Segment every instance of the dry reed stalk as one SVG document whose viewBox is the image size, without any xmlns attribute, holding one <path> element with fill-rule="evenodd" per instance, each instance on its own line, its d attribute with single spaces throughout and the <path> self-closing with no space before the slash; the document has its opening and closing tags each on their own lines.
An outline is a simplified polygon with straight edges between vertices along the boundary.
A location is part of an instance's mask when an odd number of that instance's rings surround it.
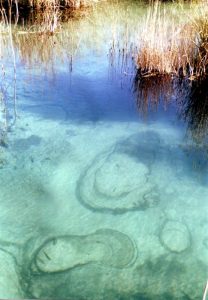
<svg viewBox="0 0 208 300">
<path fill-rule="evenodd" d="M 140 112 L 145 117 L 150 110 L 155 109 L 161 101 L 165 106 L 172 97 L 177 99 L 179 110 L 179 115 L 187 122 L 189 131 L 194 139 L 203 140 L 208 127 L 207 117 L 207 93 L 208 57 L 208 49 L 207 45 L 208 39 L 208 25 L 207 27 L 208 6 L 204 8 L 204 2 L 191 4 L 191 16 L 182 10 L 181 13 L 184 18 L 182 24 L 173 18 L 169 18 L 161 4 L 156 2 L 149 10 L 147 19 L 142 34 L 137 63 L 139 68 L 137 74 L 135 82 L 135 89 L 137 92 L 137 106 Z"/>
<path fill-rule="evenodd" d="M 164 6 L 158 1 L 152 5 L 148 11 L 147 17 L 143 29 L 141 36 L 141 40 L 137 62 L 139 67 L 143 70 L 146 75 L 153 74 L 175 74 L 181 66 L 185 71 L 187 63 L 190 61 L 191 47 L 193 49 L 192 42 L 186 39 L 183 35 L 183 27 L 179 25 L 175 19 L 175 15 L 169 15 L 166 10 Z"/>
<path fill-rule="evenodd" d="M 11 17 L 10 13 L 8 18 L 4 9 L 0 9 L 1 17 L 1 28 L 4 31 L 0 33 L 1 64 L 1 74 L 0 97 L 0 104 L 2 112 L 1 119 L 3 118 L 3 125 L 0 129 L 0 144 L 6 144 L 6 137 L 9 125 L 11 126 L 15 124 L 17 116 L 16 103 L 17 100 L 16 91 L 17 74 L 16 69 L 16 57 L 14 47 L 12 28 Z M 4 66 L 3 60 L 5 52 L 4 51 L 7 46 L 10 48 L 6 49 L 10 52 L 10 58 L 13 63 L 13 77 L 12 81 L 13 95 L 11 96 L 13 103 L 13 108 L 12 117 L 13 123 L 8 124 L 8 120 L 9 110 L 7 106 L 8 101 L 10 97 L 8 93 L 8 86 L 6 83 L 6 66 Z M 2 126 L 2 120 L 0 120 L 1 124 Z"/>
<path fill-rule="evenodd" d="M 36 26 L 36 30 L 40 33 L 45 33 L 54 34 L 57 29 L 60 28 L 60 11 L 58 7 L 54 5 L 54 6 L 49 9 L 47 9 L 37 15 L 37 17 L 34 26 Z"/>
<path fill-rule="evenodd" d="M 14 43 L 20 57 L 24 62 L 30 65 L 37 64 L 39 61 L 41 68 L 52 70 L 59 59 L 69 63 L 70 68 L 75 57 L 82 52 L 82 48 L 93 49 L 96 51 L 102 49 L 104 36 L 108 34 L 105 29 L 104 24 L 106 24 L 106 17 L 104 20 L 100 17 L 103 13 L 100 8 L 100 13 L 96 10 L 90 9 L 86 11 L 87 15 L 85 18 L 69 19 L 67 23 L 63 23 L 53 35 L 47 34 L 40 24 L 43 20 L 43 15 L 39 13 L 37 15 L 36 24 L 24 28 L 18 31 L 14 35 Z"/>
<path fill-rule="evenodd" d="M 190 27 L 193 32 L 195 37 L 194 42 L 196 46 L 197 50 L 197 55 L 195 58 L 195 64 L 196 74 L 199 76 L 208 75 L 208 0 L 204 0 L 197 4 L 193 3 L 191 7 L 193 12 L 193 17 L 190 21 Z"/>
<path fill-rule="evenodd" d="M 62 6 L 63 7 L 68 7 L 77 9 L 81 7 L 82 6 L 87 6 L 93 4 L 99 0 L 1 0 L 2 4 L 7 4 L 8 1 L 10 2 L 9 4 L 14 1 L 17 6 L 19 5 L 24 6 L 29 6 L 38 9 L 49 9 L 55 5 L 58 7 Z"/>
<path fill-rule="evenodd" d="M 11 51 L 11 58 L 13 62 L 13 101 L 14 115 L 13 113 L 14 119 L 13 118 L 15 124 L 17 116 L 17 109 L 16 111 L 17 104 L 16 106 L 17 98 L 16 91 L 17 75 L 16 58 L 14 46 L 13 36 L 12 27 L 12 22 L 11 17 L 12 15 L 10 11 L 9 18 L 8 18 L 4 10 L 2 10 L 2 11 L 4 22 L 8 31 L 9 42 L 9 46 Z M 11 0 L 10 0 L 11 2 L 13 1 Z M 16 23 L 18 21 L 17 19 Z"/>
<path fill-rule="evenodd" d="M 165 7 L 157 0 L 150 8 L 148 12 L 141 36 L 141 39 L 137 63 L 144 76 L 151 76 L 157 74 L 161 74 L 178 75 L 182 76 L 186 75 L 190 76 L 193 75 L 198 76 L 206 72 L 208 47 L 207 48 L 208 27 L 208 23 L 207 19 L 208 15 L 208 10 L 203 10 L 203 18 L 199 18 L 197 14 L 192 12 L 192 19 L 190 20 L 184 12 L 183 9 L 181 9 L 183 22 L 178 22 L 174 15 L 167 14 Z M 200 12 L 199 8 L 201 4 L 195 4 L 196 12 Z"/>
</svg>

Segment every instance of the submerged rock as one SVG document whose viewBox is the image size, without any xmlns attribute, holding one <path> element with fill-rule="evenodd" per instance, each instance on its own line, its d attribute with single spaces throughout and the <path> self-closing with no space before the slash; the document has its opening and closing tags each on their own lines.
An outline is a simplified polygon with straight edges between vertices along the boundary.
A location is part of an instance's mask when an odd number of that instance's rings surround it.
<svg viewBox="0 0 208 300">
<path fill-rule="evenodd" d="M 180 253 L 186 251 L 191 245 L 191 237 L 188 229 L 186 225 L 181 222 L 168 220 L 163 225 L 162 229 L 160 233 L 160 240 L 163 246 L 170 251 L 176 253 Z"/>
<path fill-rule="evenodd" d="M 90 263 L 96 263 L 107 267 L 124 268 L 128 266 L 134 262 L 137 256 L 137 249 L 131 239 L 126 235 L 118 231 L 109 229 L 101 229 L 92 234 L 81 236 L 62 236 L 46 240 L 35 253 L 31 267 L 32 273 L 57 273 L 72 269 L 78 266 L 83 266 Z"/>
<path fill-rule="evenodd" d="M 124 197 L 136 190 L 142 188 L 147 181 L 148 168 L 143 164 L 138 162 L 135 167 L 135 163 L 130 157 L 123 155 L 114 153 L 105 159 L 103 164 L 95 173 L 94 188 L 102 195 L 111 198 Z"/>
<path fill-rule="evenodd" d="M 126 139 L 115 144 L 115 146 L 107 151 L 102 153 L 96 157 L 81 175 L 78 182 L 76 191 L 78 200 L 86 207 L 94 211 L 107 212 L 107 213 L 120 214 L 130 211 L 139 210 L 144 210 L 159 203 L 159 194 L 156 185 L 152 183 L 150 179 L 151 173 L 151 167 L 155 159 L 155 151 L 158 140 L 152 133 L 146 132 Z"/>
<path fill-rule="evenodd" d="M 133 161 L 128 155 L 113 153 L 112 154 L 104 153 L 96 158 L 81 177 L 77 187 L 77 196 L 80 202 L 86 206 L 86 207 L 96 211 L 109 212 L 116 214 L 120 214 L 132 210 L 143 210 L 153 205 L 158 201 L 158 194 L 155 198 L 156 202 L 152 198 L 151 200 L 146 195 L 152 190 L 156 189 L 154 185 L 148 182 L 148 177 L 149 169 L 142 163 Z"/>
<path fill-rule="evenodd" d="M 105 228 L 98 230 L 91 234 L 85 235 L 69 235 L 53 237 L 45 240 L 41 236 L 30 240 L 24 245 L 23 254 L 24 265 L 21 274 L 22 288 L 27 298 L 46 299 L 96 299 L 100 299 L 100 295 L 106 290 L 106 285 L 111 286 L 112 280 L 116 280 L 118 274 L 129 271 L 134 264 L 137 258 L 137 248 L 133 240 L 127 235 L 119 231 Z M 113 276 L 109 281 L 109 274 Z"/>
</svg>

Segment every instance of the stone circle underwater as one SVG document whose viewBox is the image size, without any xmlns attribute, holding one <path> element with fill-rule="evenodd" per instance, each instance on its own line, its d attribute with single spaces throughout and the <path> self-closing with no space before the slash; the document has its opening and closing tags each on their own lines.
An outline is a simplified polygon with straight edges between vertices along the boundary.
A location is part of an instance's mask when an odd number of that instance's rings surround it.
<svg viewBox="0 0 208 300">
<path fill-rule="evenodd" d="M 158 204 L 159 200 L 159 193 L 155 184 L 151 179 L 151 168 L 156 156 L 155 143 L 158 143 L 158 138 L 156 134 L 150 131 L 151 132 L 142 132 L 138 135 L 134 135 L 116 143 L 112 148 L 99 154 L 88 166 L 81 175 L 78 181 L 76 190 L 77 198 L 83 205 L 93 211 L 97 211 L 105 213 L 120 214 L 130 211 L 145 210 Z"/>
<path fill-rule="evenodd" d="M 87 268 L 91 267 L 96 269 L 100 267 L 106 270 L 117 269 L 121 270 L 132 266 L 136 261 L 138 254 L 137 247 L 133 239 L 123 233 L 112 229 L 104 228 L 98 230 L 93 233 L 85 235 L 69 235 L 46 238 L 37 238 L 30 239 L 22 246 L 2 243 L 5 249 L 0 249 L 0 253 L 10 257 L 9 259 L 14 262 L 15 277 L 17 282 L 19 281 L 19 286 L 16 292 L 17 294 L 19 289 L 24 296 L 36 299 L 50 296 L 50 292 L 57 294 L 54 289 L 59 287 L 63 282 L 63 276 L 70 286 L 70 280 L 71 272 L 78 270 L 84 271 Z M 71 295 L 68 289 L 67 298 Z M 17 287 L 18 285 L 15 281 Z"/>
</svg>

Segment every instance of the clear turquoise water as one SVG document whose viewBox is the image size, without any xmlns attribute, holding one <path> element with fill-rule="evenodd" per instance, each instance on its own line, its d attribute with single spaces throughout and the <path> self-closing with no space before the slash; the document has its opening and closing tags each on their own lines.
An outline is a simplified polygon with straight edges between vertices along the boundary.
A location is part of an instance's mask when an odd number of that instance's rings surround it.
<svg viewBox="0 0 208 300">
<path fill-rule="evenodd" d="M 17 66 L 17 119 L 15 125 L 12 97 L 12 71 L 11 52 L 3 60 L 6 70 L 4 82 L 8 83 L 8 119 L 9 129 L 6 146 L 1 146 L 0 191 L 0 298 L 96 300 L 175 299 L 202 299 L 203 291 L 208 275 L 208 153 L 206 131 L 206 107 L 197 105 L 193 100 L 172 92 L 166 103 L 167 90 L 163 90 L 159 101 L 156 106 L 151 96 L 146 109 L 142 98 L 137 101 L 138 91 L 134 93 L 133 80 L 134 69 L 130 58 L 122 67 L 118 55 L 114 55 L 114 64 L 109 58 L 109 49 L 112 42 L 112 32 L 122 34 L 126 24 L 122 23 L 122 15 L 133 15 L 129 22 L 133 24 L 146 9 L 133 3 L 127 7 L 121 5 L 113 7 L 110 14 L 106 3 L 85 18 L 64 26 L 58 36 L 47 38 L 54 48 L 48 60 L 37 51 L 39 43 L 43 47 L 40 38 L 29 47 L 31 55 L 29 60 L 29 50 L 20 51 L 23 40 L 19 37 L 21 44 L 15 43 Z M 72 51 L 75 47 L 79 35 L 79 51 Z M 73 52 L 72 73 L 70 69 L 70 56 Z M 130 37 L 134 39 L 136 33 L 132 30 Z M 77 30 L 70 31 L 71 26 Z M 46 45 L 46 53 L 50 52 Z"/>
</svg>

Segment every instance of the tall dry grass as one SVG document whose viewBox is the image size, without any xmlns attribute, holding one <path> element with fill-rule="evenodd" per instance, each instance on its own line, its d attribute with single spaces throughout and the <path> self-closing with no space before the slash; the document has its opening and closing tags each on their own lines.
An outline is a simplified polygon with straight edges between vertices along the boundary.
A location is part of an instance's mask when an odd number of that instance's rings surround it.
<svg viewBox="0 0 208 300">
<path fill-rule="evenodd" d="M 52 35 L 47 33 L 45 29 L 48 23 L 44 24 L 45 12 L 36 14 L 33 23 L 26 24 L 22 27 L 17 28 L 13 36 L 15 47 L 21 60 L 29 65 L 36 65 L 38 61 L 41 67 L 49 68 L 56 65 L 58 59 L 71 64 L 77 57 L 85 55 L 86 49 L 92 49 L 93 52 L 97 53 L 101 51 L 106 51 L 107 54 L 112 42 L 114 45 L 120 36 L 117 36 L 117 28 L 119 25 L 119 17 L 115 18 L 115 10 L 118 14 L 117 6 L 113 4 L 106 5 L 101 3 L 101 5 L 96 7 L 96 9 L 92 8 L 82 11 L 85 17 L 80 17 L 80 12 L 78 12 L 78 17 L 69 18 L 66 23 L 62 23 Z M 103 45 L 105 45 L 105 49 L 103 49 Z M 109 8 L 111 11 L 109 14 Z"/>
<path fill-rule="evenodd" d="M 2 5 L 9 4 L 7 5 L 11 5 L 15 3 L 18 7 L 18 5 L 23 6 L 29 6 L 38 9 L 42 8 L 43 9 L 49 9 L 55 6 L 58 7 L 62 7 L 79 8 L 82 6 L 85 6 L 90 5 L 100 0 L 1 0 Z"/>
<path fill-rule="evenodd" d="M 160 74 L 178 75 L 182 76 L 186 75 L 191 76 L 200 76 L 203 74 L 207 73 L 208 57 L 208 49 L 207 45 L 208 39 L 208 1 L 204 0 L 203 2 L 191 4 L 190 10 L 187 12 L 180 3 L 180 8 L 175 11 L 167 10 L 166 6 L 157 1 L 152 4 L 147 13 L 140 38 L 137 64 L 140 72 L 145 76 L 153 76 Z"/>
<path fill-rule="evenodd" d="M 8 130 L 15 124 L 17 117 L 16 103 L 17 101 L 16 89 L 17 77 L 16 56 L 14 44 L 13 33 L 13 26 L 15 27 L 17 22 L 17 18 L 14 23 L 16 24 L 12 25 L 11 16 L 11 11 L 8 16 L 5 11 L 2 7 L 0 10 L 1 19 L 0 22 L 0 63 L 1 67 L 0 72 L 0 145 L 6 146 L 7 134 Z M 5 57 L 9 58 L 9 68 L 5 62 Z M 18 13 L 15 17 L 18 18 Z"/>
<path fill-rule="evenodd" d="M 63 1 L 57 0 L 32 0 L 24 1 L 18 0 L 19 4 L 21 5 L 26 3 L 30 5 L 29 6 L 39 9 L 41 8 L 46 9 L 50 9 L 54 7 L 54 6 L 58 7 L 63 4 L 64 6 L 73 7 L 79 7 L 80 3 L 80 0 L 67 0 Z"/>
<path fill-rule="evenodd" d="M 198 4 L 199 5 L 192 3 L 191 7 L 194 13 L 194 17 L 190 20 L 190 25 L 189 25 L 194 34 L 195 39 L 193 41 L 196 46 L 195 63 L 196 73 L 200 75 L 204 75 L 202 74 L 208 75 L 208 0 L 203 0 L 203 1 Z"/>
<path fill-rule="evenodd" d="M 72 17 L 73 16 L 78 16 L 77 11 L 82 12 L 86 7 L 91 6 L 101 0 L 0 0 L 0 7 L 1 11 L 5 11 L 9 20 L 11 21 L 15 21 L 15 24 L 17 24 L 19 16 L 19 14 L 22 20 L 25 16 L 24 11 L 27 7 L 32 8 L 36 15 L 33 26 L 35 25 L 39 32 L 53 34 L 60 26 L 62 19 L 68 19 L 68 16 Z M 21 11 L 21 15 L 20 15 L 19 11 Z M 84 15 L 81 12 L 80 15 Z"/>
<path fill-rule="evenodd" d="M 188 9 L 180 2 L 180 8 L 175 11 L 174 6 L 167 9 L 167 5 L 156 2 L 149 8 L 146 19 L 143 25 L 139 43 L 137 63 L 138 69 L 135 84 L 135 89 L 137 96 L 137 107 L 142 116 L 146 117 L 151 110 L 156 110 L 158 106 L 162 104 L 165 108 L 172 99 L 177 102 L 178 111 L 179 117 L 187 122 L 187 131 L 197 143 L 201 143 L 207 139 L 208 117 L 208 54 L 208 0 L 189 3 Z"/>
</svg>

